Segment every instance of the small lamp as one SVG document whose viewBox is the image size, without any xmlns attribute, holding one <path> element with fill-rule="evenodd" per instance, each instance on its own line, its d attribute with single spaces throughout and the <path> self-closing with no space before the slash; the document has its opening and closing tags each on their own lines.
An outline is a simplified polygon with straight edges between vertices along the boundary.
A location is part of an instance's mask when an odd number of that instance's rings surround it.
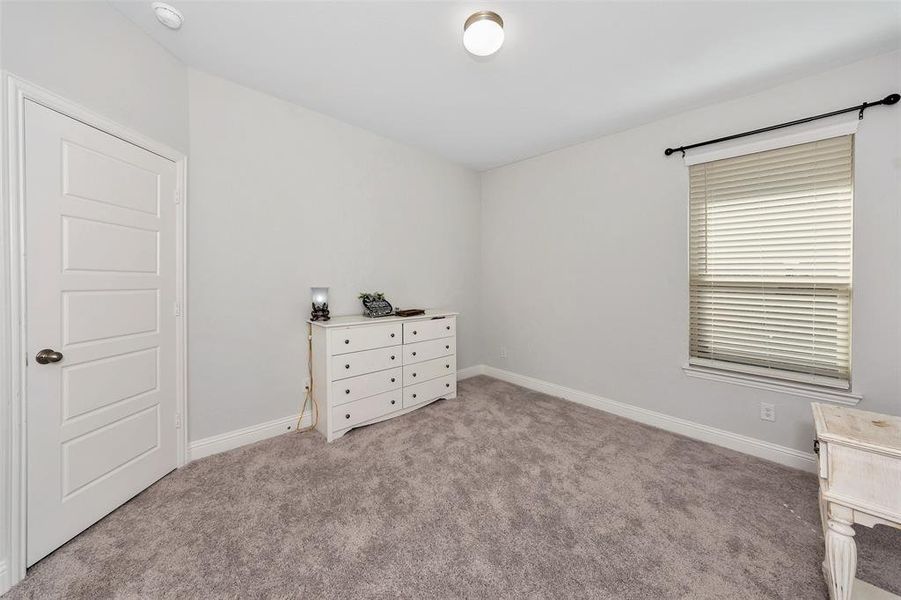
<svg viewBox="0 0 901 600">
<path fill-rule="evenodd" d="M 311 287 L 312 306 L 311 319 L 313 321 L 327 321 L 330 319 L 328 305 L 328 287 Z"/>
</svg>

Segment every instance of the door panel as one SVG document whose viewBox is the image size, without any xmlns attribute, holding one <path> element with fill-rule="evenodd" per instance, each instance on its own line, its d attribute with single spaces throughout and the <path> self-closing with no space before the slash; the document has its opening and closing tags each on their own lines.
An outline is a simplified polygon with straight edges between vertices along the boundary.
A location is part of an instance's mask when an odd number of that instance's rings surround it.
<svg viewBox="0 0 901 600">
<path fill-rule="evenodd" d="M 67 140 L 63 140 L 62 145 L 64 165 L 63 182 L 64 195 L 87 199 L 144 212 L 159 216 L 160 176 L 152 169 L 147 169 L 103 152 L 77 145 Z"/>
<path fill-rule="evenodd" d="M 111 473 L 117 468 L 127 465 L 136 458 L 151 450 L 158 448 L 159 438 L 159 406 L 155 405 L 71 440 L 66 441 L 62 446 L 63 458 L 62 478 L 63 482 L 63 497 L 67 496 Z M 107 452 L 111 448 L 116 448 L 116 453 Z"/>
<path fill-rule="evenodd" d="M 127 273 L 158 273 L 158 232 L 139 228 L 70 217 L 63 217 L 63 271 L 107 271 Z M 109 252 L 108 248 L 117 248 L 118 252 Z"/>
<path fill-rule="evenodd" d="M 67 345 L 101 340 L 124 336 L 156 333 L 158 329 L 159 306 L 157 289 L 150 290 L 114 290 L 62 291 L 63 311 L 63 326 L 64 340 Z"/>
<path fill-rule="evenodd" d="M 67 365 L 62 367 L 62 398 L 63 420 L 71 419 L 120 401 L 157 389 L 158 359 L 158 349 L 152 348 L 123 355 L 85 361 L 77 365 Z"/>
<path fill-rule="evenodd" d="M 27 371 L 27 562 L 29 566 L 173 469 L 176 464 L 176 356 L 175 339 L 176 217 L 175 208 L 176 172 L 175 163 L 28 100 L 25 104 L 26 334 L 29 353 Z M 45 347 L 62 353 L 62 360 L 39 365 L 34 356 Z"/>
</svg>

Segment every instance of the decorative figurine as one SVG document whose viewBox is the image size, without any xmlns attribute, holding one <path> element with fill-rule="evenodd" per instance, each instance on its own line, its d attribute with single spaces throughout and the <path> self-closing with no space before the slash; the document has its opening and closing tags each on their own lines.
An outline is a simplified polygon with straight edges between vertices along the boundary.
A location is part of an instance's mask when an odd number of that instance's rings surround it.
<svg viewBox="0 0 901 600">
<path fill-rule="evenodd" d="M 373 318 L 391 316 L 394 312 L 392 306 L 385 298 L 383 293 L 379 292 L 373 293 L 361 293 L 359 296 L 364 307 L 364 315 Z"/>
</svg>

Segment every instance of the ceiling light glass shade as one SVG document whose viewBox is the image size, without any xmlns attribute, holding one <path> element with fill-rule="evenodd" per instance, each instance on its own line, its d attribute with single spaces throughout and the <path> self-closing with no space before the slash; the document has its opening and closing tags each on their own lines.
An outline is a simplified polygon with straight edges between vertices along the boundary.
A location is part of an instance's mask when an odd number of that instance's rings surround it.
<svg viewBox="0 0 901 600">
<path fill-rule="evenodd" d="M 467 51 L 476 56 L 487 56 L 499 51 L 504 41 L 503 21 L 498 14 L 490 11 L 480 11 L 471 15 L 466 21 L 464 25 L 463 44 Z"/>
</svg>

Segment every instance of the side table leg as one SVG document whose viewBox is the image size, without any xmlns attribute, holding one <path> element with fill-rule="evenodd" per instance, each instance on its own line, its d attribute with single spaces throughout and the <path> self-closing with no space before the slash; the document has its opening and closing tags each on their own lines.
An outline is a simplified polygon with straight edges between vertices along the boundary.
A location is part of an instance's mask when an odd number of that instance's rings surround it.
<svg viewBox="0 0 901 600">
<path fill-rule="evenodd" d="M 856 544 L 853 538 L 854 532 L 850 520 L 836 518 L 836 507 L 830 505 L 830 516 L 828 520 L 825 538 L 826 553 L 827 580 L 832 600 L 851 600 L 852 594 L 852 588 L 855 578 L 857 562 L 857 553 Z"/>
</svg>

